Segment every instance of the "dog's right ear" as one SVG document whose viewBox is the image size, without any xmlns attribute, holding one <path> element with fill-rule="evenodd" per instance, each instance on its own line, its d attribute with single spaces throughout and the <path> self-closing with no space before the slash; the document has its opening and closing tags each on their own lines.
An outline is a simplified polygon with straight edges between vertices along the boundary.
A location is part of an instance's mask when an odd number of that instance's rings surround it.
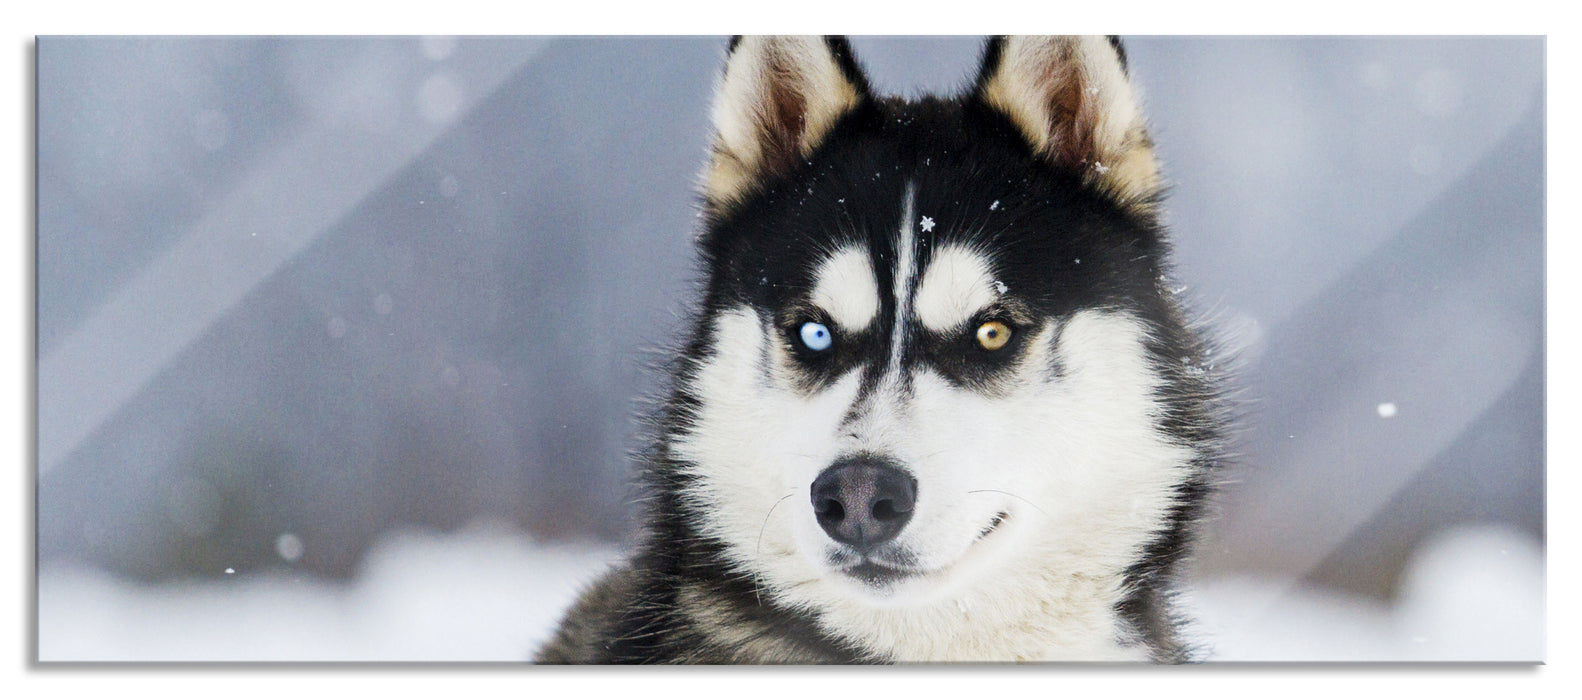
<svg viewBox="0 0 1582 700">
<path fill-rule="evenodd" d="M 843 37 L 769 37 L 733 37 L 712 112 L 715 133 L 710 162 L 704 175 L 703 192 L 709 206 L 718 211 L 729 207 L 762 180 L 787 171 L 816 148 L 839 119 L 870 97 L 869 86 Z"/>
<path fill-rule="evenodd" d="M 1077 171 L 1087 181 L 1123 200 L 1142 204 L 1156 198 L 1162 186 L 1156 157 L 1127 68 L 1125 53 L 1118 39 L 1092 36 L 998 37 L 987 43 L 973 97 L 1011 119 L 1035 153 L 1051 163 Z"/>
</svg>

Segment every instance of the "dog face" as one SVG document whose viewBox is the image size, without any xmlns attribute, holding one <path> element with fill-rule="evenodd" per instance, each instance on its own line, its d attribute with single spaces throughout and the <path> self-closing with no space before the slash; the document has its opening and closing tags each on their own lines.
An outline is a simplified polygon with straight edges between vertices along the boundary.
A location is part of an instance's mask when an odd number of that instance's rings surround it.
<svg viewBox="0 0 1582 700">
<path fill-rule="evenodd" d="M 1158 532 L 1193 454 L 1167 427 L 1171 409 L 1162 400 L 1179 348 L 1168 295 L 1161 291 L 1163 243 L 1152 213 L 1158 172 L 1117 48 L 1103 38 L 1015 38 L 990 44 L 973 90 L 964 97 L 907 102 L 875 99 L 844 41 L 809 38 L 749 38 L 733 44 L 714 110 L 716 140 L 704 187 L 708 225 L 700 242 L 710 280 L 700 326 L 679 380 L 679 428 L 666 446 L 684 480 L 681 496 L 733 563 L 778 601 L 826 610 L 918 608 L 1058 583 L 1057 578 L 1122 572 Z"/>
</svg>

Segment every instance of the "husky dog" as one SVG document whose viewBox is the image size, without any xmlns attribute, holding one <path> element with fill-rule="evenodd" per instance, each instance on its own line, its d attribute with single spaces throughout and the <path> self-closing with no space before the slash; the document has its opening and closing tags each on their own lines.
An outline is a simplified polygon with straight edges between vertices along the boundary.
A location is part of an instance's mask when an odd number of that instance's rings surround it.
<svg viewBox="0 0 1582 700">
<path fill-rule="evenodd" d="M 706 284 L 644 467 L 650 507 L 635 556 L 586 591 L 536 658 L 541 663 L 804 663 L 1191 660 L 1172 606 L 1171 584 L 1221 457 L 1221 403 L 1204 351 L 1168 288 L 1165 238 L 1157 208 L 1163 183 L 1118 40 L 1096 37 L 995 38 L 987 43 L 976 80 L 961 97 L 906 100 L 876 96 L 843 38 L 734 38 L 713 109 L 715 136 L 702 187 L 706 222 L 699 243 Z"/>
</svg>

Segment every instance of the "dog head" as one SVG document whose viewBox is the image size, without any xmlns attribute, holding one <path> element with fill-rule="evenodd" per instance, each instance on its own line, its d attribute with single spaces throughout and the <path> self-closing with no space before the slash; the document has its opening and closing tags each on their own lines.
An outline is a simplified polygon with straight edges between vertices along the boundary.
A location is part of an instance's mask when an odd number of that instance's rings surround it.
<svg viewBox="0 0 1582 700">
<path fill-rule="evenodd" d="M 845 40 L 749 37 L 733 41 L 714 107 L 715 140 L 702 184 L 707 225 L 700 241 L 708 282 L 700 323 L 678 381 L 675 422 L 666 448 L 684 485 L 681 497 L 730 561 L 776 599 L 791 605 L 926 606 L 1067 577 L 1125 570 L 1160 531 L 1194 455 L 1168 397 L 1184 394 L 1181 360 L 1197 357 L 1163 284 L 1164 243 L 1153 209 L 1162 184 L 1118 43 L 1093 37 L 1008 38 L 989 42 L 975 83 L 963 96 L 905 101 L 875 97 Z"/>
</svg>

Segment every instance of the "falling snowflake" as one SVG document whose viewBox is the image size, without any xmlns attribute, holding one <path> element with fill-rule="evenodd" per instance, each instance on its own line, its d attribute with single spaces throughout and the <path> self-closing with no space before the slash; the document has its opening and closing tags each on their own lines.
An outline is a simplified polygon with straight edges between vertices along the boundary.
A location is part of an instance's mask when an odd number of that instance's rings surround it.
<svg viewBox="0 0 1582 700">
<path fill-rule="evenodd" d="M 301 558 L 304 553 L 304 545 L 299 537 L 292 533 L 284 533 L 278 537 L 275 544 L 277 554 L 284 560 L 288 562 L 295 562 Z"/>
<path fill-rule="evenodd" d="M 921 220 L 921 227 L 923 232 L 931 232 L 936 224 L 933 219 L 927 216 L 923 216 Z"/>
<path fill-rule="evenodd" d="M 1095 170 L 1100 174 L 1106 174 L 1110 169 L 1109 167 L 1102 164 L 1101 162 L 1095 161 L 1093 165 Z"/>
<path fill-rule="evenodd" d="M 991 204 L 990 209 L 991 211 L 996 210 L 999 206 L 1001 200 L 996 200 Z"/>
<path fill-rule="evenodd" d="M 1008 291 L 1008 287 L 1003 281 L 995 280 L 993 284 L 999 294 L 1004 294 Z"/>
</svg>

